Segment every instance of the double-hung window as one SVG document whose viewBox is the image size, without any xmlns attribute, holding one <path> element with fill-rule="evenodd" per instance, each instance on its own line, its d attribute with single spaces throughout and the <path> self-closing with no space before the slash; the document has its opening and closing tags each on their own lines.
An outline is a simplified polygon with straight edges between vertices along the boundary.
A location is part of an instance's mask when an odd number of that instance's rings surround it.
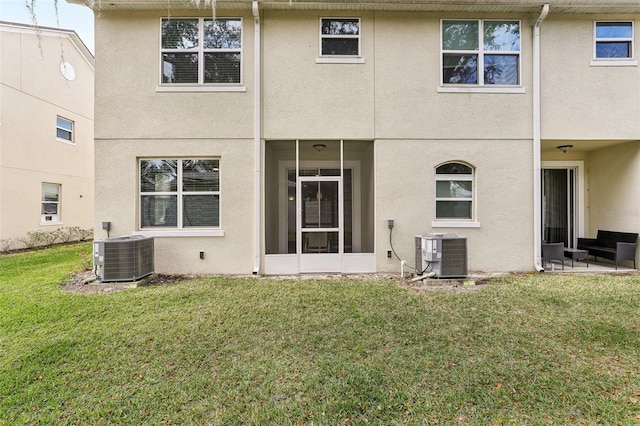
<svg viewBox="0 0 640 426">
<path fill-rule="evenodd" d="M 222 84 L 238 84 L 242 82 L 242 18 L 167 18 L 163 18 L 161 24 L 161 83 L 167 85 L 176 84 L 193 85 Z"/>
<path fill-rule="evenodd" d="M 629 21 L 614 21 L 612 22 L 595 22 L 595 59 L 633 59 L 633 22 Z"/>
<path fill-rule="evenodd" d="M 321 50 L 321 56 L 326 56 L 355 57 L 360 56 L 360 18 L 321 18 L 320 28 Z"/>
<path fill-rule="evenodd" d="M 520 34 L 520 22 L 513 20 L 443 20 L 441 33 L 442 75 L 442 84 L 447 85 L 494 85 L 515 86 L 520 85 L 521 51 Z"/>
<path fill-rule="evenodd" d="M 173 229 L 196 228 L 220 228 L 220 194 L 219 159 L 144 159 L 140 161 L 140 198 L 141 228 L 169 228 Z"/>
<path fill-rule="evenodd" d="M 60 216 L 60 193 L 61 185 L 54 183 L 42 183 L 41 213 L 41 222 L 45 223 L 48 222 L 59 222 Z"/>
<path fill-rule="evenodd" d="M 57 116 L 56 127 L 56 138 L 61 141 L 72 143 L 74 142 L 73 132 L 74 122 L 68 119 L 64 118 L 60 116 Z"/>
<path fill-rule="evenodd" d="M 436 168 L 436 219 L 464 219 L 469 220 L 473 219 L 473 213 L 474 173 L 472 168 L 465 164 L 453 162 L 441 165 Z"/>
</svg>

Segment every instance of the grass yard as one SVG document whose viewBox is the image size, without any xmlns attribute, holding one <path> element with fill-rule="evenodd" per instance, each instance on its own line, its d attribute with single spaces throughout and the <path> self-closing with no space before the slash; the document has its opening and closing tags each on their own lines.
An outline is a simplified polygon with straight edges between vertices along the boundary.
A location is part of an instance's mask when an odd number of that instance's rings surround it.
<svg viewBox="0 0 640 426">
<path fill-rule="evenodd" d="M 612 276 L 575 276 L 555 274 L 512 276 L 496 279 L 472 292 L 435 291 L 418 293 L 393 280 L 304 280 L 201 278 L 163 286 L 145 287 L 106 294 L 74 294 L 61 291 L 60 286 L 90 255 L 91 245 L 86 243 L 0 257 L 0 424 L 208 425 L 373 424 L 640 424 L 640 275 Z"/>
</svg>

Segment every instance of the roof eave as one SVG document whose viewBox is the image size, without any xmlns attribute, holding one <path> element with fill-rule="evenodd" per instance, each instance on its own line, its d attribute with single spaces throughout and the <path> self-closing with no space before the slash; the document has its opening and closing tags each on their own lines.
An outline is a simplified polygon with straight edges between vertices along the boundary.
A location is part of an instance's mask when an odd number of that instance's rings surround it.
<svg viewBox="0 0 640 426">
<path fill-rule="evenodd" d="M 523 13 L 538 12 L 544 3 L 551 5 L 551 13 L 566 14 L 631 14 L 640 13 L 640 3 L 636 0 L 525 0 L 258 0 L 261 9 L 312 10 L 372 10 L 438 12 L 518 12 Z M 65 0 L 69 3 L 85 5 L 99 11 L 168 10 L 185 10 L 201 8 L 206 11 L 205 1 L 201 0 L 198 7 L 190 0 Z M 215 9 L 251 10 L 252 0 L 216 0 Z"/>
</svg>

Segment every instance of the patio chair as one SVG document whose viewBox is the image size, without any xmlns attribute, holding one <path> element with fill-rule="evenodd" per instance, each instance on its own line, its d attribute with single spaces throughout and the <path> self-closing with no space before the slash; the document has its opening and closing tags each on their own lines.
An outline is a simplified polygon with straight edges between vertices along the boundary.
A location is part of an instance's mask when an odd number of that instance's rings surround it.
<svg viewBox="0 0 640 426">
<path fill-rule="evenodd" d="M 542 243 L 542 262 L 544 268 L 545 262 L 560 261 L 562 265 L 562 270 L 564 270 L 564 243 Z"/>
</svg>

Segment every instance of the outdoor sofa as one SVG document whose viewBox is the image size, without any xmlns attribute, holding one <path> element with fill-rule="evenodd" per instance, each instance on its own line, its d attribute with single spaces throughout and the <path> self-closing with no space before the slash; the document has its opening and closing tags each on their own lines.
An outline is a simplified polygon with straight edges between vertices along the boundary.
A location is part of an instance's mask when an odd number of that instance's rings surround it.
<svg viewBox="0 0 640 426">
<path fill-rule="evenodd" d="M 605 258 L 614 261 L 617 269 L 619 260 L 632 260 L 634 269 L 636 269 L 635 255 L 638 237 L 638 233 L 608 231 L 604 230 L 598 230 L 596 238 L 578 238 L 578 249 L 587 250 L 590 255 L 594 256 L 595 261 L 599 257 Z"/>
</svg>

